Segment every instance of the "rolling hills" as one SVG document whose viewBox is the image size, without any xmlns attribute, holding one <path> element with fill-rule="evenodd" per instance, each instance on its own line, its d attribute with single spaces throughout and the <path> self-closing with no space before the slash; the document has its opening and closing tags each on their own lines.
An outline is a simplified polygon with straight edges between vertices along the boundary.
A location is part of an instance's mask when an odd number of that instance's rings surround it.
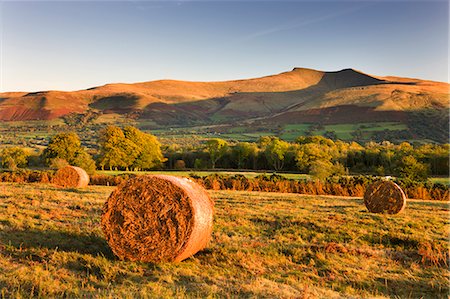
<svg viewBox="0 0 450 299">
<path fill-rule="evenodd" d="M 194 82 L 170 80 L 162 80 L 129 84 L 109 84 L 84 90 L 68 92 L 55 91 L 0 93 L 0 121 L 51 120 L 73 114 L 83 114 L 90 110 L 102 115 L 119 114 L 147 124 L 149 128 L 240 123 L 246 125 L 276 126 L 282 124 L 292 124 L 311 123 L 330 124 L 372 122 L 398 122 L 408 124 L 417 120 L 417 115 L 429 115 L 428 111 L 437 112 L 443 116 L 449 107 L 449 84 L 416 79 L 372 76 L 353 69 L 346 69 L 334 72 L 326 72 L 302 68 L 294 68 L 293 70 L 275 75 L 252 79 L 217 82 Z"/>
</svg>

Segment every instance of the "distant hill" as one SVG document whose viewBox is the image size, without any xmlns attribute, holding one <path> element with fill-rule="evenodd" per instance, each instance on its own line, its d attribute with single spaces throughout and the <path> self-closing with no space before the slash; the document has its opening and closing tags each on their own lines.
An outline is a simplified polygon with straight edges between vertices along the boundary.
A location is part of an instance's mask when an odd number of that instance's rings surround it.
<svg viewBox="0 0 450 299">
<path fill-rule="evenodd" d="M 0 93 L 0 121 L 49 120 L 75 113 L 97 112 L 103 114 L 118 114 L 129 115 L 138 121 L 151 123 L 153 127 L 164 126 L 187 126 L 242 122 L 247 124 L 252 123 L 271 125 L 293 123 L 321 123 L 326 124 L 392 121 L 408 123 L 411 119 L 411 115 L 423 111 L 446 111 L 449 107 L 449 83 L 394 77 L 381 77 L 369 75 L 353 69 L 346 69 L 334 72 L 326 72 L 302 68 L 295 68 L 291 71 L 255 79 L 215 82 L 195 82 L 168 80 L 162 80 L 130 84 L 109 84 L 84 90 L 70 92 L 56 91 Z"/>
</svg>

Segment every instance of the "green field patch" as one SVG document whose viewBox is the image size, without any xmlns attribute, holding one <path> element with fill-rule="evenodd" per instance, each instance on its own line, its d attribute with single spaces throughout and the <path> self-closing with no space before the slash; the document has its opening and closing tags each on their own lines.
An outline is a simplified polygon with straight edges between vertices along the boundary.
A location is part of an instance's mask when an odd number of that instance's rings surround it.
<svg viewBox="0 0 450 299">
<path fill-rule="evenodd" d="M 346 140 L 353 140 L 354 138 L 353 133 L 358 130 L 360 130 L 362 134 L 363 139 L 369 140 L 372 136 L 374 132 L 388 130 L 394 131 L 397 130 L 405 130 L 408 128 L 405 124 L 394 122 L 382 122 L 378 123 L 369 123 L 345 124 L 325 125 L 319 130 L 315 130 L 311 132 L 314 135 L 324 135 L 330 131 L 336 134 L 337 139 Z M 292 140 L 299 136 L 306 135 L 311 125 L 309 124 L 300 124 L 296 125 L 286 125 L 281 136 L 284 139 L 289 141 Z"/>
<path fill-rule="evenodd" d="M 374 123 L 364 124 L 360 124 L 359 127 L 361 130 L 368 131 L 374 131 L 393 130 L 405 130 L 408 128 L 406 124 L 393 122 L 383 122 L 381 123 Z"/>
<path fill-rule="evenodd" d="M 450 178 L 448 177 L 433 177 L 428 179 L 430 182 L 437 183 L 450 186 Z"/>
<path fill-rule="evenodd" d="M 232 127 L 227 131 L 230 133 L 244 133 L 248 131 L 250 129 L 247 127 Z"/>
</svg>

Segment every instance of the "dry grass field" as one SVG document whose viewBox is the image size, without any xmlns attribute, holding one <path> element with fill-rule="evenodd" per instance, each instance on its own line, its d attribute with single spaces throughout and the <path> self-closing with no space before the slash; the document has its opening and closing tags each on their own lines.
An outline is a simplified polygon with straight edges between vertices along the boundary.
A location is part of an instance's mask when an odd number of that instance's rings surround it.
<svg viewBox="0 0 450 299">
<path fill-rule="evenodd" d="M 218 191 L 209 193 L 215 202 L 216 213 L 212 241 L 206 250 L 179 264 L 149 264 L 121 261 L 115 258 L 108 247 L 99 225 L 102 206 L 114 187 L 90 187 L 86 189 L 58 189 L 50 185 L 1 183 L 0 188 L 0 283 L 1 298 L 55 297 L 88 298 L 251 297 L 318 298 L 346 297 L 350 298 L 373 297 L 410 298 L 447 298 L 449 291 L 448 238 L 450 230 L 448 202 L 409 201 L 405 211 L 398 215 L 378 215 L 368 213 L 360 199 L 271 193 Z"/>
</svg>

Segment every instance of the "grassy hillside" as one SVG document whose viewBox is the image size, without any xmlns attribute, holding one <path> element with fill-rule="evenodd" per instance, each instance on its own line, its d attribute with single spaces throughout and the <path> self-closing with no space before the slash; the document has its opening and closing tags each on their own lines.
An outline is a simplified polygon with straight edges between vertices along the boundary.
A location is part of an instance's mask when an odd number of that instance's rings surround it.
<svg viewBox="0 0 450 299">
<path fill-rule="evenodd" d="M 84 190 L 57 189 L 49 185 L 25 184 L 4 184 L 0 185 L 0 292 L 3 297 L 39 297 L 64 296 L 72 298 L 83 297 L 121 297 L 130 298 L 231 296 L 252 297 L 275 297 L 292 298 L 375 297 L 446 298 L 449 291 L 448 249 L 449 207 L 447 203 L 410 201 L 405 212 L 396 216 L 368 214 L 360 199 L 328 197 L 316 197 L 288 194 L 245 192 L 209 192 L 215 202 L 216 215 L 212 240 L 208 249 L 179 264 L 154 265 L 120 261 L 114 258 L 103 237 L 98 224 L 102 206 L 113 187 L 90 187 Z"/>
<path fill-rule="evenodd" d="M 68 92 L 58 91 L 46 91 L 27 93 L 0 93 L 0 120 L 7 121 L 34 120 L 49 120 L 65 116 L 72 113 L 86 113 L 90 110 L 103 114 L 120 114 L 146 123 L 152 122 L 155 127 L 196 125 L 200 124 L 233 123 L 237 121 L 253 121 L 265 119 L 268 124 L 281 123 L 305 123 L 330 118 L 326 123 L 349 123 L 377 121 L 406 121 L 403 113 L 427 108 L 438 109 L 448 109 L 449 84 L 415 79 L 388 77 L 383 78 L 370 75 L 351 69 L 346 69 L 335 72 L 326 72 L 302 68 L 295 68 L 291 71 L 259 78 L 218 82 L 198 82 L 167 80 L 162 80 L 129 84 L 109 84 L 84 90 Z M 364 119 L 357 118 L 363 111 Z"/>
<path fill-rule="evenodd" d="M 296 133 L 311 133 L 310 127 L 320 126 L 324 129 L 316 129 L 316 134 L 330 134 L 342 139 L 359 141 L 380 140 L 400 141 L 409 140 L 425 140 L 443 143 L 448 142 L 449 126 L 448 112 L 449 84 L 416 79 L 392 77 L 375 77 L 350 68 L 332 73 L 302 68 L 295 68 L 291 71 L 259 78 L 216 82 L 199 82 L 164 80 L 127 84 L 116 83 L 73 92 L 55 91 L 0 93 L 0 130 L 3 131 L 1 121 L 8 124 L 23 121 L 38 121 L 48 125 L 51 131 L 73 129 L 95 132 L 109 124 L 132 124 L 146 130 L 181 130 L 180 134 L 185 135 L 187 131 L 208 130 L 207 134 L 225 133 L 227 138 L 245 141 L 254 140 L 263 135 L 278 135 L 289 140 L 295 138 Z M 380 129 L 387 124 L 395 124 L 383 130 L 378 129 L 368 132 L 362 126 L 372 126 L 375 122 Z M 62 122 L 66 127 L 52 125 L 56 119 Z M 35 128 L 24 128 L 24 133 L 35 132 Z M 290 130 L 288 126 L 301 126 L 299 130 Z M 338 126 L 352 126 L 352 131 Z M 241 132 L 234 129 L 245 128 Z"/>
<path fill-rule="evenodd" d="M 170 104 L 224 97 L 236 93 L 261 92 L 281 92 L 306 88 L 319 82 L 324 74 L 324 72 L 306 69 L 296 69 L 296 70 L 266 77 L 244 80 L 238 80 L 219 82 L 196 82 L 169 80 L 162 80 L 129 84 L 118 83 L 105 85 L 84 90 L 67 92 L 63 91 L 46 91 L 27 93 L 10 92 L 0 93 L 0 120 L 9 121 L 51 119 L 60 117 L 72 112 L 78 113 L 83 112 L 90 108 L 98 109 L 107 113 L 128 113 L 132 111 L 145 109 L 146 106 L 152 103 L 166 103 Z"/>
</svg>

